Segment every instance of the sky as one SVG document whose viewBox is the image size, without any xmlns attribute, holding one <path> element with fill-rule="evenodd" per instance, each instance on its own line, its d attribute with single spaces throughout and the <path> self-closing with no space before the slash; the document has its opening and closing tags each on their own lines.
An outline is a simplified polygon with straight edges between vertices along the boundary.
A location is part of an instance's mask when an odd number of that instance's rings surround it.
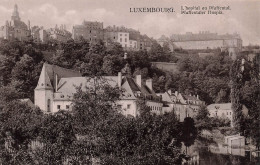
<svg viewBox="0 0 260 165">
<path fill-rule="evenodd" d="M 109 25 L 123 26 L 139 30 L 141 34 L 145 34 L 156 39 L 163 35 L 169 36 L 173 34 L 182 34 L 188 32 L 198 33 L 200 31 L 208 31 L 220 34 L 233 33 L 239 33 L 243 41 L 243 45 L 254 44 L 260 44 L 260 0 L 0 0 L 0 25 L 4 25 L 6 20 L 10 20 L 14 5 L 17 4 L 21 19 L 26 23 L 29 19 L 32 26 L 37 25 L 46 28 L 55 27 L 56 23 L 58 26 L 65 23 L 67 30 L 71 31 L 74 24 L 75 25 L 81 24 L 83 20 L 90 21 L 96 21 L 103 22 L 105 27 Z M 221 15 L 183 15 L 180 11 L 181 6 L 213 6 L 230 6 L 231 10 L 225 12 Z M 151 12 L 134 13 L 130 12 L 130 8 L 139 8 L 144 7 L 174 8 L 175 12 L 167 13 L 149 13 Z"/>
</svg>

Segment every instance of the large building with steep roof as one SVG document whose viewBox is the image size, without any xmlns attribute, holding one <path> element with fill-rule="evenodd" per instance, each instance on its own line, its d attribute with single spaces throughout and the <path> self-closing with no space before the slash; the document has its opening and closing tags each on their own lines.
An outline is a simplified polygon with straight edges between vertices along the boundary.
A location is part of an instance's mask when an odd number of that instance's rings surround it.
<svg viewBox="0 0 260 165">
<path fill-rule="evenodd" d="M 86 90 L 85 86 L 86 87 L 94 87 L 94 78 L 86 77 L 82 77 L 80 73 L 75 71 L 44 63 L 37 86 L 35 89 L 35 105 L 47 113 L 54 113 L 60 110 L 67 110 L 71 109 L 73 97 L 76 92 L 76 87 L 79 87 L 81 85 L 82 90 Z M 139 114 L 138 107 L 139 107 L 138 102 L 139 99 L 144 99 L 147 106 L 151 107 L 151 111 L 157 114 L 161 114 L 163 105 L 160 98 L 155 93 L 152 88 L 152 79 L 145 80 L 147 81 L 142 80 L 141 75 L 137 75 L 135 79 L 127 76 L 122 76 L 121 72 L 119 72 L 118 76 L 104 76 L 98 80 L 102 83 L 106 83 L 112 87 L 117 87 L 121 88 L 123 92 L 120 98 L 120 100 L 116 101 L 116 105 L 122 109 L 122 113 L 127 116 L 129 115 L 134 117 Z"/>
<path fill-rule="evenodd" d="M 18 10 L 18 6 L 15 4 L 13 12 L 11 17 L 11 21 L 9 21 L 7 20 L 4 26 L 0 27 L 0 38 L 7 39 L 17 39 L 21 41 L 23 40 L 27 40 L 31 38 L 31 32 L 30 25 L 30 21 L 28 21 L 28 24 L 26 24 L 22 21 L 21 21 Z"/>
</svg>

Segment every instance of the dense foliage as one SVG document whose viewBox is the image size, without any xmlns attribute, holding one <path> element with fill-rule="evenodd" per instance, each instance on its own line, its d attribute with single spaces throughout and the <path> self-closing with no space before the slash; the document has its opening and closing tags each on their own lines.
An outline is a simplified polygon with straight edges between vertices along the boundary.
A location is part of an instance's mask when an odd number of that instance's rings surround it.
<svg viewBox="0 0 260 165">
<path fill-rule="evenodd" d="M 65 111 L 61 111 L 53 115 L 43 114 L 40 110 L 29 106 L 14 99 L 9 99 L 9 94 L 1 95 L 6 101 L 0 109 L 0 133 L 1 161 L 5 164 L 45 164 L 60 164 L 67 162 L 77 164 L 81 163 L 85 164 L 96 161 L 107 164 L 181 164 L 182 159 L 185 158 L 180 149 L 180 142 L 183 137 L 196 136 L 188 130 L 182 131 L 185 126 L 180 125 L 174 113 L 165 114 L 160 116 L 151 113 L 149 108 L 144 105 L 140 106 L 141 115 L 136 118 L 127 118 L 120 113 L 120 109 L 116 108 L 114 102 L 119 99 L 118 89 L 112 88 L 106 84 L 97 80 L 95 86 L 90 88 L 78 87 L 74 99 L 74 107 L 71 112 Z M 192 122 L 186 122 L 194 131 Z M 31 146 L 32 141 L 37 141 L 37 145 Z"/>
<path fill-rule="evenodd" d="M 78 70 L 85 76 L 116 75 L 127 65 L 130 76 L 141 74 L 143 78 L 152 78 L 155 92 L 163 92 L 170 89 L 189 94 L 198 94 L 207 104 L 216 103 L 230 102 L 230 92 L 232 95 L 231 99 L 236 101 L 239 105 L 235 107 L 240 124 L 239 130 L 245 132 L 247 136 L 251 136 L 258 145 L 260 144 L 259 137 L 259 120 L 260 101 L 259 74 L 259 58 L 252 62 L 246 62 L 242 77 L 238 77 L 239 62 L 235 61 L 230 75 L 229 73 L 233 63 L 226 53 L 216 51 L 214 56 L 208 56 L 202 59 L 195 53 L 191 53 L 181 50 L 171 53 L 166 43 L 163 47 L 154 42 L 150 51 L 127 52 L 127 59 L 125 59 L 123 49 L 117 42 L 105 47 L 103 42 L 91 45 L 83 39 L 79 41 L 70 40 L 64 43 L 53 41 L 42 44 L 37 44 L 31 41 L 23 42 L 17 40 L 11 41 L 4 40 L 0 42 L 0 154 L 3 164 L 60 164 L 66 161 L 76 164 L 87 164 L 94 161 L 100 161 L 105 164 L 180 164 L 184 156 L 180 150 L 181 138 L 186 146 L 190 146 L 196 137 L 197 133 L 194 123 L 199 129 L 208 129 L 219 126 L 226 126 L 229 122 L 208 118 L 206 109 L 201 109 L 195 121 L 188 117 L 181 125 L 172 113 L 160 116 L 152 115 L 147 107 L 142 107 L 140 116 L 136 118 L 127 118 L 118 113 L 119 109 L 115 108 L 113 102 L 119 98 L 118 89 L 112 89 L 108 86 L 98 84 L 95 89 L 99 89 L 104 92 L 98 92 L 94 89 L 78 90 L 75 96 L 73 112 L 62 111 L 54 115 L 43 115 L 40 110 L 21 103 L 16 99 L 29 97 L 32 101 L 34 89 L 37 83 L 43 63 L 46 62 L 67 68 Z M 178 62 L 179 72 L 170 73 L 158 69 L 151 65 L 152 61 Z M 240 109 L 242 103 L 249 108 L 249 119 L 242 119 Z M 39 142 L 35 150 L 30 147 L 32 141 Z M 231 85 L 233 91 L 230 90 L 230 78 L 234 81 Z"/>
</svg>

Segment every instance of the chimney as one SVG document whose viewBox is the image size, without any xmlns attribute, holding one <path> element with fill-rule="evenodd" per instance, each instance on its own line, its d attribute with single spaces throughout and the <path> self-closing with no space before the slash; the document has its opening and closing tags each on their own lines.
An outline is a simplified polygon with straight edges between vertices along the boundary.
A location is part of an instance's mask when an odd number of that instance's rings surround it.
<svg viewBox="0 0 260 165">
<path fill-rule="evenodd" d="M 141 75 L 136 75 L 136 83 L 140 88 L 142 83 Z"/>
<path fill-rule="evenodd" d="M 178 94 L 178 91 L 175 91 L 175 96 L 179 95 Z"/>
<path fill-rule="evenodd" d="M 172 95 L 171 89 L 168 89 L 169 96 L 170 95 Z"/>
<path fill-rule="evenodd" d="M 153 90 L 152 85 L 152 79 L 147 79 L 146 82 L 146 86 L 152 91 Z"/>
<path fill-rule="evenodd" d="M 119 89 L 121 89 L 122 81 L 122 73 L 120 72 L 118 72 L 118 85 Z"/>
</svg>

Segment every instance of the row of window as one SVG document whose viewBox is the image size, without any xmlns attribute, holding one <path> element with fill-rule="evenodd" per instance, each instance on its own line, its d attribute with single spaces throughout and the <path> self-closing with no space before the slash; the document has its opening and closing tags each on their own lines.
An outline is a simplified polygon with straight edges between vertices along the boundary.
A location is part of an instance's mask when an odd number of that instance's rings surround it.
<svg viewBox="0 0 260 165">
<path fill-rule="evenodd" d="M 120 42 L 122 42 L 122 38 L 120 38 Z M 125 42 L 127 42 L 127 38 L 125 38 Z"/>
<path fill-rule="evenodd" d="M 162 109 L 162 107 L 153 106 L 149 106 L 150 109 L 153 110 L 161 111 Z"/>
<path fill-rule="evenodd" d="M 61 109 L 61 105 L 57 105 L 57 109 L 60 110 Z M 68 105 L 66 105 L 66 109 L 69 109 L 70 106 Z"/>
<path fill-rule="evenodd" d="M 232 112 L 226 112 L 226 115 L 232 115 Z M 217 117 L 217 112 L 215 114 Z M 221 114 L 224 115 L 224 113 Z M 212 114 L 213 114 L 213 113 L 212 112 Z"/>
<path fill-rule="evenodd" d="M 122 36 L 122 34 L 119 35 Z M 127 34 L 124 35 L 127 36 Z"/>
</svg>

